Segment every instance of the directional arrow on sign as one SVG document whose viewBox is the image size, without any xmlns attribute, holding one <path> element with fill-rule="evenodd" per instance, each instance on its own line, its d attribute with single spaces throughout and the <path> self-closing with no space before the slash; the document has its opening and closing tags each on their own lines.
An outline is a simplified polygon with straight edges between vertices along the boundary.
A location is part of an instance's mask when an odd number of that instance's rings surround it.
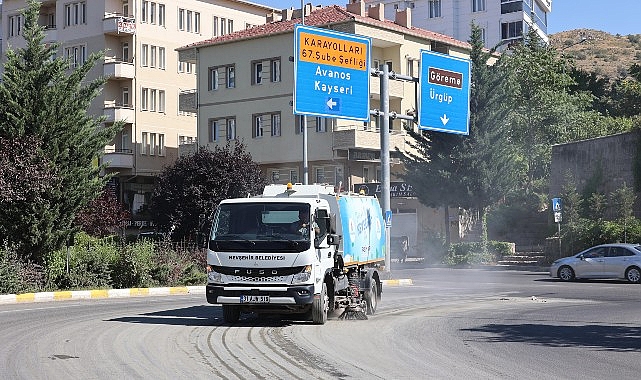
<svg viewBox="0 0 641 380">
<path fill-rule="evenodd" d="M 446 115 L 445 113 L 440 119 L 442 121 L 443 125 L 446 125 L 447 124 L 449 120 Z"/>
<path fill-rule="evenodd" d="M 334 98 L 329 98 L 326 104 L 330 110 L 334 108 L 333 107 L 337 105 L 337 103 L 332 99 Z"/>
</svg>

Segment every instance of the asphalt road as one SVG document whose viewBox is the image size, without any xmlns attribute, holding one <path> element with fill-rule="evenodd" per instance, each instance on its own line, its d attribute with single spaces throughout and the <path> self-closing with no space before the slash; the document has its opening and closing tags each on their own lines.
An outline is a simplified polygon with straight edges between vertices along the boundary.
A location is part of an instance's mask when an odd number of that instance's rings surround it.
<svg viewBox="0 0 641 380">
<path fill-rule="evenodd" d="M 391 274 L 397 278 L 412 278 L 413 286 L 386 287 L 377 314 L 366 321 L 331 319 L 322 327 L 307 322 L 276 318 L 260 319 L 253 315 L 243 316 L 239 325 L 229 326 L 223 324 L 221 307 L 205 304 L 204 295 L 191 295 L 0 305 L 0 379 L 276 379 L 362 379 L 516 379 L 637 379 L 641 373 L 641 286 L 617 281 L 563 283 L 550 279 L 542 272 L 431 268 L 427 269 L 397 269 Z"/>
</svg>

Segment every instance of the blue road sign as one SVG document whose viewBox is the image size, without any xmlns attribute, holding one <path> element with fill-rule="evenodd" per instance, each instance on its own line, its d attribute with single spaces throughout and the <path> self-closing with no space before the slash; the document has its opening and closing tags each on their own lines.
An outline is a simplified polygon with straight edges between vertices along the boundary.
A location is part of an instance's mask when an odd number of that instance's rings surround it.
<svg viewBox="0 0 641 380">
<path fill-rule="evenodd" d="M 553 198 L 552 201 L 552 207 L 554 212 L 558 212 L 562 211 L 562 202 L 561 198 Z"/>
<path fill-rule="evenodd" d="M 370 75 L 369 71 L 370 63 L 371 39 L 366 37 L 296 24 L 294 35 L 294 106 L 293 110 L 295 114 L 369 121 L 370 103 Z"/>
<path fill-rule="evenodd" d="M 419 129 L 425 129 L 458 134 L 469 134 L 470 65 L 470 60 L 455 57 L 431 51 L 421 50 L 419 84 Z"/>
<path fill-rule="evenodd" d="M 387 210 L 386 212 L 385 210 L 385 222 L 387 227 L 391 227 L 392 223 L 392 212 L 391 210 Z"/>
</svg>

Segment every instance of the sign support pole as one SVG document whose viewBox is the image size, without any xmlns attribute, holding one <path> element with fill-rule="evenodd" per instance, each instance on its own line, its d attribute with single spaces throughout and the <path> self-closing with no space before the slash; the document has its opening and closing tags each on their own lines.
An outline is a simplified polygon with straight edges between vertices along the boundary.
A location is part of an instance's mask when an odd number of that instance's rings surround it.
<svg viewBox="0 0 641 380">
<path fill-rule="evenodd" d="M 306 115 L 300 115 L 300 124 L 302 129 L 303 143 L 303 185 L 309 185 L 308 160 L 308 138 L 307 123 L 307 119 Z M 301 24 L 305 26 L 305 7 L 304 0 L 301 0 Z"/>
<path fill-rule="evenodd" d="M 380 96 L 381 112 L 379 116 L 380 139 L 381 153 L 382 195 L 381 203 L 382 209 L 384 215 L 391 211 L 390 204 L 390 163 L 389 140 L 390 115 L 389 110 L 389 68 L 387 64 L 383 64 L 379 67 L 382 73 L 380 80 Z M 385 229 L 386 230 L 385 247 L 385 273 L 389 276 L 391 269 L 390 235 L 392 227 L 386 224 Z"/>
</svg>

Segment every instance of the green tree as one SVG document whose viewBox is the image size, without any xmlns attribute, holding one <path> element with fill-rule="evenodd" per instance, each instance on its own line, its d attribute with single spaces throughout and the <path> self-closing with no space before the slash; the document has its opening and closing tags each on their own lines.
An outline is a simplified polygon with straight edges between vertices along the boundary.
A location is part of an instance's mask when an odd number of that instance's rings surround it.
<svg viewBox="0 0 641 380">
<path fill-rule="evenodd" d="M 492 205 L 514 189 L 518 181 L 521 165 L 508 132 L 507 126 L 504 122 L 509 112 L 508 104 L 504 101 L 505 97 L 504 77 L 498 69 L 490 65 L 493 55 L 485 50 L 479 27 L 472 24 L 471 46 L 471 62 L 470 131 L 469 136 L 430 132 L 424 134 L 408 131 L 415 140 L 414 146 L 419 154 L 404 156 L 406 171 L 403 177 L 416 188 L 420 201 L 429 206 L 455 206 L 480 210 L 483 229 L 483 240 L 487 240 L 486 214 L 488 206 Z"/>
<path fill-rule="evenodd" d="M 111 187 L 106 187 L 99 196 L 91 201 L 84 209 L 80 210 L 76 217 L 75 224 L 83 231 L 92 236 L 99 237 L 103 237 L 112 234 L 117 234 L 123 226 L 124 222 L 129 219 L 130 215 L 122 203 L 118 201 L 117 197 L 114 191 Z"/>
<path fill-rule="evenodd" d="M 575 83 L 569 73 L 570 67 L 567 61 L 558 55 L 557 51 L 541 40 L 534 29 L 530 28 L 522 43 L 516 44 L 510 54 L 503 54 L 499 63 L 509 83 L 508 98 L 512 111 L 509 118 L 512 140 L 521 153 L 527 168 L 525 180 L 521 186 L 525 193 L 536 192 L 545 193 L 547 188 L 547 181 L 551 159 L 551 145 L 569 141 L 574 130 L 585 127 L 581 122 L 582 114 L 590 104 L 592 96 L 583 92 L 571 93 L 568 88 Z"/>
<path fill-rule="evenodd" d="M 153 219 L 161 231 L 170 231 L 174 240 L 190 239 L 196 233 L 201 232 L 202 224 L 209 223 L 209 219 L 220 201 L 224 199 L 238 197 L 261 193 L 266 182 L 262 176 L 258 164 L 254 162 L 241 141 L 228 142 L 224 147 L 216 146 L 213 151 L 202 147 L 195 153 L 181 157 L 172 166 L 165 169 L 160 175 L 151 200 L 150 211 Z M 201 215 L 206 215 L 207 221 L 201 221 Z"/>
<path fill-rule="evenodd" d="M 96 118 L 88 114 L 88 108 L 91 102 L 98 94 L 106 78 L 85 82 L 86 75 L 100 57 L 98 53 L 93 54 L 77 68 L 70 70 L 68 60 L 57 57 L 58 45 L 43 43 L 44 35 L 43 27 L 38 25 L 40 2 L 29 0 L 24 15 L 24 25 L 22 33 L 26 44 L 24 48 L 7 51 L 2 80 L 0 84 L 0 136 L 10 139 L 33 138 L 41 142 L 36 153 L 44 159 L 56 180 L 50 183 L 51 188 L 34 203 L 9 202 L 3 209 L 0 218 L 2 237 L 15 246 L 20 258 L 41 262 L 45 253 L 63 246 L 73 231 L 72 223 L 77 212 L 100 193 L 107 179 L 99 176 L 101 168 L 93 163 L 122 126 L 119 122 L 105 127 L 103 117 Z"/>
</svg>

